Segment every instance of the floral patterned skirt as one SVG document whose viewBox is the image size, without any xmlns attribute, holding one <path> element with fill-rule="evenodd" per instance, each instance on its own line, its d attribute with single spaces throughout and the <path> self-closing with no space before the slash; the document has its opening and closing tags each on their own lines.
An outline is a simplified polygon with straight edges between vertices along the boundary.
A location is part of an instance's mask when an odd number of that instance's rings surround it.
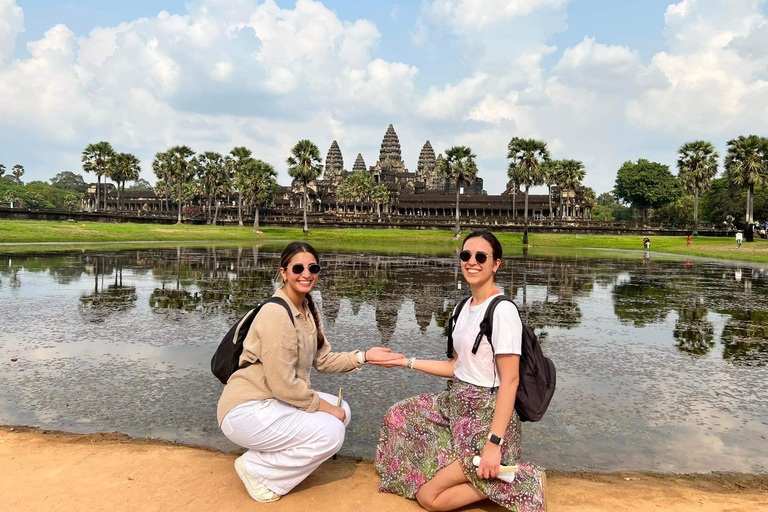
<svg viewBox="0 0 768 512">
<path fill-rule="evenodd" d="M 510 510 L 518 512 L 540 512 L 544 510 L 541 480 L 542 468 L 532 463 L 519 461 L 521 450 L 521 428 L 519 416 L 514 412 L 507 429 L 501 451 L 501 465 L 518 464 L 520 469 L 512 483 L 496 479 L 479 479 L 472 463 L 473 456 L 480 454 L 487 439 L 495 408 L 496 390 L 480 387 L 454 379 L 448 382 L 447 390 L 440 393 L 427 393 L 401 401 L 390 408 L 384 420 L 377 450 L 376 468 L 382 479 L 380 492 L 397 494 L 412 499 L 422 485 L 432 479 L 439 470 L 458 460 L 467 479 L 488 498 Z"/>
</svg>

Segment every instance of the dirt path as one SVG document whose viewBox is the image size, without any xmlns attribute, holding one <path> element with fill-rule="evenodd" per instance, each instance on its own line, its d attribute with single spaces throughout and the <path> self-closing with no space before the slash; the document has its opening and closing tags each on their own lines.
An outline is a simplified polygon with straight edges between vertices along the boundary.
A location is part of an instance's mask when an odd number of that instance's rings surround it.
<svg viewBox="0 0 768 512">
<path fill-rule="evenodd" d="M 376 492 L 379 481 L 371 462 L 348 459 L 327 462 L 297 489 L 276 503 L 265 505 L 252 502 L 232 468 L 236 455 L 165 443 L 131 439 L 119 434 L 78 435 L 21 428 L 0 427 L 0 508 L 4 511 L 146 511 L 269 510 L 274 512 L 299 510 L 344 512 L 381 511 L 421 511 L 416 502 Z M 768 476 L 730 475 L 661 476 L 640 473 L 598 474 L 552 473 L 549 477 L 549 512 L 623 511 L 738 512 L 768 511 Z M 470 510 L 499 511 L 503 509 L 487 501 Z"/>
</svg>

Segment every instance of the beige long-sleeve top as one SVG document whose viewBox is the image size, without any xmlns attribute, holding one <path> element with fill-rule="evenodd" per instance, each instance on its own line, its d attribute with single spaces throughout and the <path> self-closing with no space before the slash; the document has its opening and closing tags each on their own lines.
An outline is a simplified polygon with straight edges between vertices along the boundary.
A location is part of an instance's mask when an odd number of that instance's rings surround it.
<svg viewBox="0 0 768 512">
<path fill-rule="evenodd" d="M 247 362 L 254 363 L 234 373 L 227 382 L 218 403 L 217 416 L 220 425 L 227 413 L 240 404 L 255 400 L 275 398 L 309 412 L 317 411 L 320 399 L 316 392 L 312 390 L 310 376 L 312 366 L 322 373 L 347 373 L 361 367 L 354 352 L 333 353 L 327 338 L 321 348 L 317 350 L 317 329 L 311 314 L 305 316 L 292 302 L 280 288 L 274 295 L 285 300 L 291 309 L 295 324 L 293 325 L 284 308 L 280 304 L 268 303 L 263 306 L 254 320 L 244 341 L 240 364 Z M 305 300 L 304 309 L 310 311 Z"/>
</svg>

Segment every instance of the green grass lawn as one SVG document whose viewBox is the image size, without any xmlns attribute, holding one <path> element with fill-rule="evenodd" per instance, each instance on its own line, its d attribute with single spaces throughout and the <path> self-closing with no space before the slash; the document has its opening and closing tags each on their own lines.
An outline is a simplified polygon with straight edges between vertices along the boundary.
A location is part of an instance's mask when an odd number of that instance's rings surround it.
<svg viewBox="0 0 768 512">
<path fill-rule="evenodd" d="M 170 225 L 119 223 L 25 221 L 0 220 L 0 243 L 36 243 L 45 242 L 65 245 L 69 243 L 138 242 L 228 242 L 237 243 L 294 240 L 306 240 L 324 248 L 340 248 L 354 250 L 399 251 L 439 251 L 458 247 L 461 242 L 454 240 L 452 231 L 384 229 L 314 229 L 306 238 L 300 228 L 263 228 L 264 235 L 253 234 L 251 227 Z M 691 247 L 687 247 L 684 236 L 653 236 L 651 251 L 688 256 L 756 262 L 768 262 L 768 241 L 758 240 L 737 250 L 734 237 L 694 237 Z M 643 251 L 641 236 L 631 235 L 529 234 L 529 243 L 533 250 L 540 248 L 564 248 L 577 249 L 594 248 Z M 522 245 L 522 233 L 497 233 L 505 249 L 516 249 Z M 8 246 L 0 250 L 9 250 Z"/>
</svg>

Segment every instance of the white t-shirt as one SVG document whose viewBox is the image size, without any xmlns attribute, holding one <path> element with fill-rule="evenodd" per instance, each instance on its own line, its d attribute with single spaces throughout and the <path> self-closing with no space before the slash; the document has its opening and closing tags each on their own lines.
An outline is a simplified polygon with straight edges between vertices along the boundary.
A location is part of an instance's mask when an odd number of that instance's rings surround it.
<svg viewBox="0 0 768 512">
<path fill-rule="evenodd" d="M 484 387 L 498 387 L 500 382 L 492 349 L 487 339 L 483 336 L 476 354 L 472 354 L 472 349 L 487 308 L 491 302 L 492 296 L 481 304 L 469 306 L 469 301 L 462 310 L 456 322 L 453 334 L 454 350 L 457 355 L 457 359 L 454 370 L 455 377 L 462 381 Z M 493 316 L 493 323 L 492 342 L 496 354 L 521 354 L 522 340 L 522 324 L 516 306 L 508 301 L 503 301 L 497 306 Z"/>
</svg>

